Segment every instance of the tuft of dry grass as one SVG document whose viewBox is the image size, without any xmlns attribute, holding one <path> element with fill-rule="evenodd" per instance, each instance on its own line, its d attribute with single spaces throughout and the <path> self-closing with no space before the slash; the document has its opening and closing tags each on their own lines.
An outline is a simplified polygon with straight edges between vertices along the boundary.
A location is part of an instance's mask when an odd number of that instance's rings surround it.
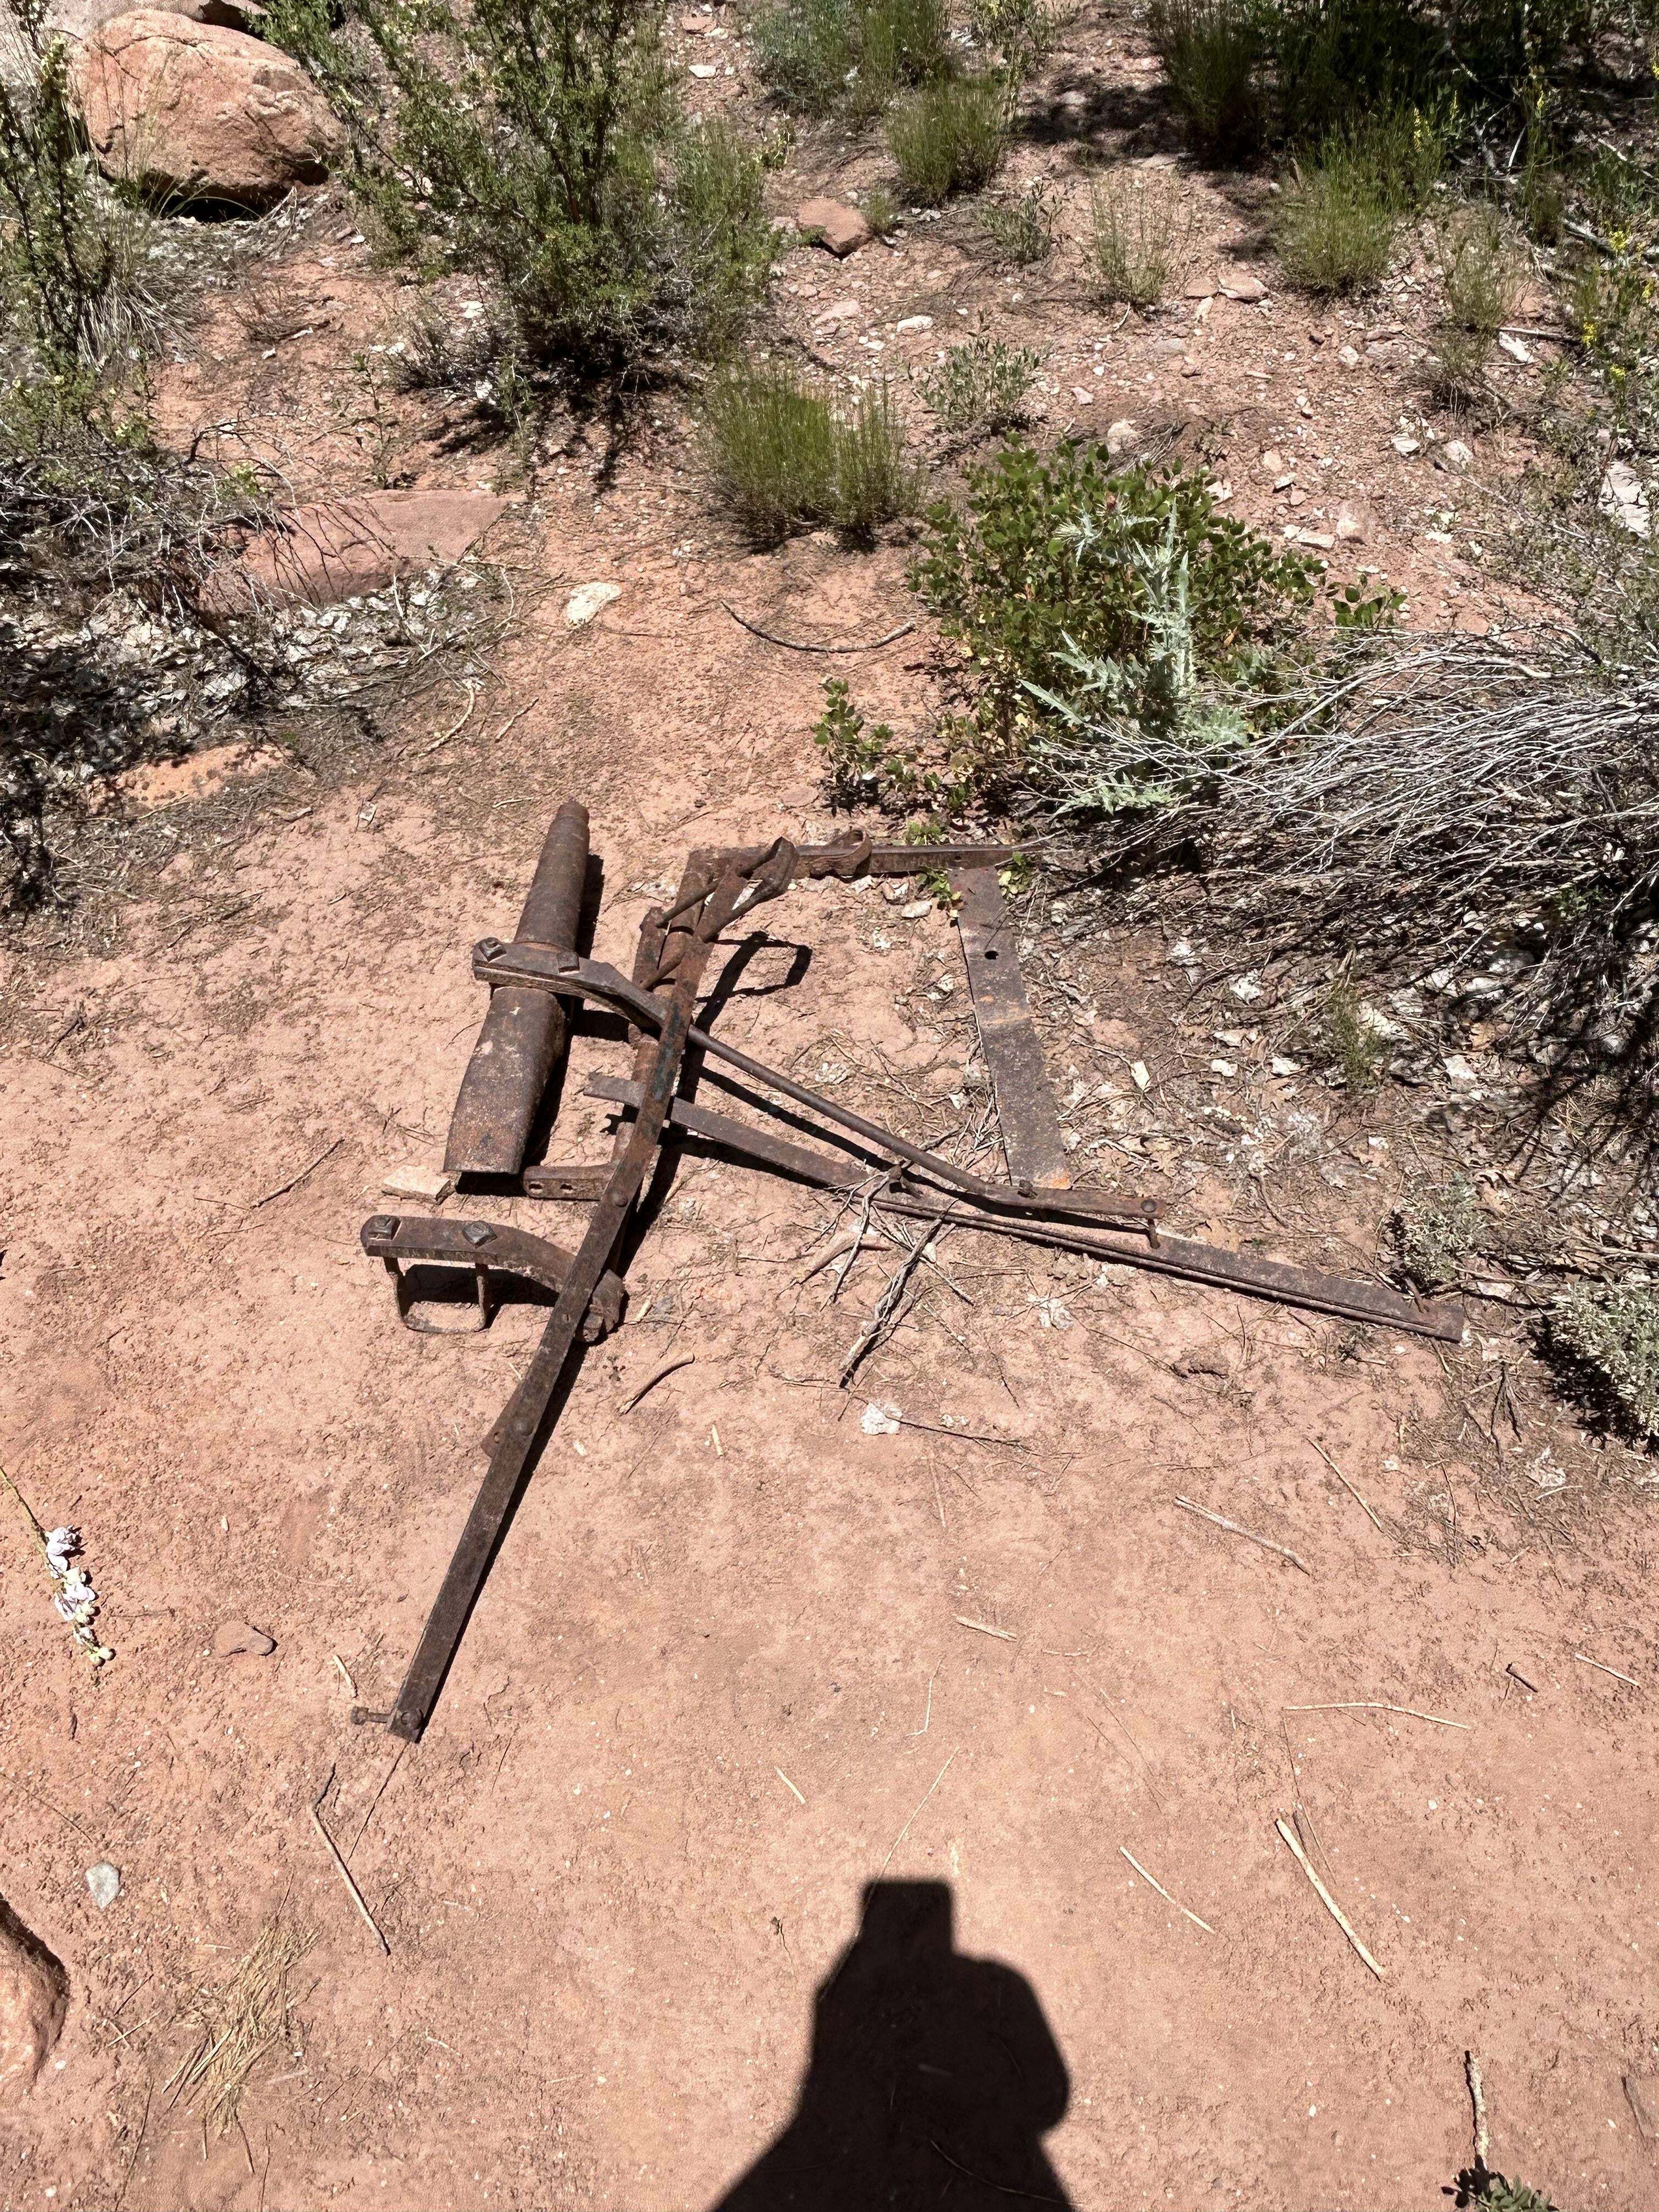
<svg viewBox="0 0 1659 2212">
<path fill-rule="evenodd" d="M 1175 179 L 1157 172 L 1132 173 L 1119 169 L 1097 182 L 1092 193 L 1092 254 L 1096 280 L 1103 298 L 1124 303 L 1145 313 L 1190 272 L 1197 230 L 1197 215 L 1192 203 Z"/>
<path fill-rule="evenodd" d="M 198 2031 L 198 2044 L 166 2085 L 191 2105 L 200 2100 L 204 2125 L 222 2137 L 237 2124 L 240 2105 L 253 2068 L 266 2051 L 290 2031 L 293 1996 L 290 1977 L 315 1940 L 310 1933 L 286 1926 L 276 1917 L 265 1927 L 227 1984 L 220 1991 L 198 1990 L 192 2011 Z"/>
</svg>

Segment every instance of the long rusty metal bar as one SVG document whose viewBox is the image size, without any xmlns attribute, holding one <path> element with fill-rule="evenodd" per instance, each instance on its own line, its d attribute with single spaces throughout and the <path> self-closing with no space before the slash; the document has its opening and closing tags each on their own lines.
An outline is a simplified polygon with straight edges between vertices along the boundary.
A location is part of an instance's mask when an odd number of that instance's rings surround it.
<svg viewBox="0 0 1659 2212">
<path fill-rule="evenodd" d="M 760 898 L 776 896 L 790 881 L 795 851 L 781 841 L 746 868 L 725 867 L 711 885 L 707 856 L 693 854 L 682 887 L 684 905 L 700 896 L 697 921 L 677 958 L 672 992 L 664 1006 L 648 999 L 659 1036 L 648 1082 L 643 1087 L 634 1131 L 591 1218 L 537 1351 L 495 1429 L 489 1467 L 387 1722 L 391 1733 L 415 1742 L 423 1734 L 520 1491 L 538 1453 L 550 1410 L 572 1361 L 590 1303 L 612 1262 L 668 1119 L 703 969 L 721 929 Z"/>
<path fill-rule="evenodd" d="M 1011 1180 L 1018 1187 L 1044 1190 L 1066 1190 L 1073 1184 L 1042 1049 L 1032 1018 L 1014 939 L 995 872 L 991 866 L 979 866 L 954 872 L 950 881 L 957 898 L 957 924 L 972 994 L 977 1030 L 994 1088 L 1001 1139 Z"/>
<path fill-rule="evenodd" d="M 1452 1305 L 1420 1306 L 1383 1286 L 1241 1254 L 1161 1232 L 1155 1245 L 1128 1233 L 1045 1222 L 1012 1221 L 981 1212 L 969 1200 L 952 1200 L 942 1214 L 940 1203 L 898 1188 L 876 1188 L 874 1203 L 906 1216 L 997 1234 L 1285 1304 L 1455 1343 L 1461 1340 L 1465 1325 L 1462 1309 Z M 881 1172 L 881 1167 L 805 1146 L 687 1101 L 675 1100 L 671 1111 L 673 1128 L 817 1186 L 839 1191 L 865 1190 Z M 599 1075 L 585 1085 L 587 1094 L 632 1109 L 640 1102 L 640 1086 Z"/>
<path fill-rule="evenodd" d="M 493 993 L 460 1086 L 448 1133 L 444 1166 L 451 1173 L 506 1176 L 517 1173 L 545 1090 L 568 1045 L 567 1001 L 542 993 L 508 987 Z M 518 925 L 518 941 L 555 947 L 574 943 L 581 914 L 590 852 L 588 811 L 576 801 L 567 801 L 559 807 L 548 833 Z"/>
<path fill-rule="evenodd" d="M 1156 1238 L 1157 1200 L 1142 1195 L 1090 1188 L 1039 1194 L 988 1182 L 809 1089 L 706 1030 L 692 1026 L 689 1042 L 918 1170 L 943 1187 L 1000 1212 L 1050 1218 L 1076 1218 L 1094 1222 L 1135 1222 L 1147 1237 Z M 581 959 L 575 955 L 485 939 L 474 951 L 474 975 L 486 982 L 496 978 L 549 990 L 574 991 L 625 1013 L 645 1027 L 655 1027 L 662 1017 L 656 1001 L 606 964 Z"/>
</svg>

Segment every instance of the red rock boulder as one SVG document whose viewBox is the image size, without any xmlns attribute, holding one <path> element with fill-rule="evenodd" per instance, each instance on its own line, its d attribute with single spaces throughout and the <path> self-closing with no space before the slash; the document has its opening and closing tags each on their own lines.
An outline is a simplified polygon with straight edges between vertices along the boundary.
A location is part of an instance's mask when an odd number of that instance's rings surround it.
<svg viewBox="0 0 1659 2212">
<path fill-rule="evenodd" d="M 210 579 L 206 599 L 221 609 L 232 610 L 262 602 L 281 605 L 306 602 L 321 606 L 384 588 L 396 575 L 455 563 L 500 516 L 508 502 L 498 495 L 471 490 L 374 490 L 291 510 L 245 549 L 237 562 Z"/>
<path fill-rule="evenodd" d="M 253 210 L 270 205 L 295 186 L 321 183 L 343 146 L 343 132 L 315 86 L 297 63 L 277 48 L 234 29 L 147 6 L 112 17 L 89 35 L 75 56 L 75 76 L 90 142 L 104 173 L 177 203 L 215 203 Z"/>
</svg>

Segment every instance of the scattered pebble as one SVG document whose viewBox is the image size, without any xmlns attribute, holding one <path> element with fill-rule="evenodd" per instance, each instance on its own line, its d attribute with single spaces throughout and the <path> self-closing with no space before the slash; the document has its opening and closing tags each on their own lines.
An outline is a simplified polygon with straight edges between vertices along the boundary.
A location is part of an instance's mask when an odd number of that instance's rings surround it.
<svg viewBox="0 0 1659 2212">
<path fill-rule="evenodd" d="M 120 1893 L 121 1877 L 118 1869 L 109 1863 L 100 1863 L 86 1869 L 86 1880 L 94 1904 L 100 1912 L 107 1910 Z"/>
<path fill-rule="evenodd" d="M 578 587 L 570 596 L 565 610 L 565 618 L 569 627 L 579 628 L 592 621 L 598 613 L 621 597 L 623 589 L 618 584 L 605 581 L 592 581 Z"/>
<path fill-rule="evenodd" d="M 231 1620 L 222 1625 L 216 1632 L 212 1639 L 212 1650 L 217 1656 L 246 1656 L 267 1657 L 276 1649 L 275 1638 L 245 1621 Z"/>
</svg>

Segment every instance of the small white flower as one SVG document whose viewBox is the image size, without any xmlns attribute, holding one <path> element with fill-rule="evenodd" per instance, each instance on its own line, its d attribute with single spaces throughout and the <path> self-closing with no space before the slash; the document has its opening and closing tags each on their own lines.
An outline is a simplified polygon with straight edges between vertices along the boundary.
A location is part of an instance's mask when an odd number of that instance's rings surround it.
<svg viewBox="0 0 1659 2212">
<path fill-rule="evenodd" d="M 69 1561 L 81 1550 L 81 1537 L 74 1527 L 64 1526 L 52 1530 L 46 1536 L 46 1553 L 47 1564 L 53 1575 L 61 1577 L 67 1572 Z"/>
</svg>

